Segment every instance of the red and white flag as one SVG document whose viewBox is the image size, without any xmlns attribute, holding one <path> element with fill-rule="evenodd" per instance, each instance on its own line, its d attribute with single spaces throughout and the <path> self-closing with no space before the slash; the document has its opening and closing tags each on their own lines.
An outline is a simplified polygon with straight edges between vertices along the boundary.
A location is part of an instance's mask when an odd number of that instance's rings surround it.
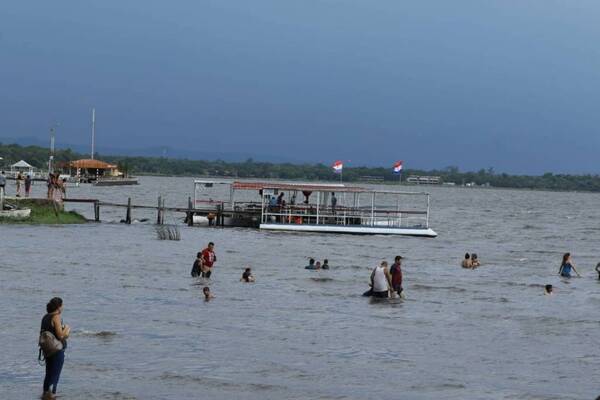
<svg viewBox="0 0 600 400">
<path fill-rule="evenodd" d="M 398 161 L 394 163 L 393 167 L 393 171 L 396 175 L 397 174 L 401 173 L 403 166 L 403 161 Z"/>
<path fill-rule="evenodd" d="M 332 166 L 334 173 L 342 173 L 343 167 L 343 162 L 338 160 L 339 161 L 335 161 Z"/>
</svg>

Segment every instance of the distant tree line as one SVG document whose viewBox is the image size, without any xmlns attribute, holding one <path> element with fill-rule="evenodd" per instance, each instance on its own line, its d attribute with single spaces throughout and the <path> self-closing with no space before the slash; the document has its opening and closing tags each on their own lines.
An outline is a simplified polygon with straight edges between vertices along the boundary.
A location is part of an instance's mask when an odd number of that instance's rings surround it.
<svg viewBox="0 0 600 400">
<path fill-rule="evenodd" d="M 220 176 L 238 178 L 264 178 L 294 180 L 318 180 L 329 181 L 338 179 L 329 165 L 319 164 L 299 164 L 258 162 L 251 159 L 241 162 L 210 161 L 153 157 L 142 157 L 98 155 L 98 159 L 118 165 L 120 170 L 127 173 L 193 176 Z M 600 192 L 600 175 L 572 175 L 547 173 L 540 176 L 522 175 L 509 175 L 505 173 L 496 173 L 493 168 L 483 169 L 476 172 L 461 172 L 458 167 L 448 167 L 443 169 L 426 171 L 410 169 L 403 170 L 403 176 L 418 175 L 431 175 L 440 176 L 443 182 L 451 182 L 460 185 L 472 183 L 476 185 L 489 185 L 493 187 L 582 191 Z M 22 159 L 39 169 L 46 169 L 50 150 L 42 147 L 0 143 L 0 164 L 5 168 Z M 385 182 L 397 182 L 398 176 L 392 173 L 392 167 L 345 167 L 343 173 L 343 182 L 352 182 L 363 181 L 367 177 Z M 55 162 L 60 163 L 88 157 L 89 155 L 80 154 L 68 149 L 55 150 Z"/>
</svg>

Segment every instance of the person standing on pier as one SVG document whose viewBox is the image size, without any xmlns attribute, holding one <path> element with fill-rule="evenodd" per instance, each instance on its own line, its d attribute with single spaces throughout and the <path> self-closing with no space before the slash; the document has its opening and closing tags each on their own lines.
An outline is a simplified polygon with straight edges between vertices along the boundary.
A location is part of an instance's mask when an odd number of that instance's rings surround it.
<svg viewBox="0 0 600 400">
<path fill-rule="evenodd" d="M 202 269 L 202 277 L 206 278 L 210 278 L 214 264 L 218 260 L 214 251 L 214 243 L 209 241 L 208 247 L 203 250 L 202 253 L 203 268 Z"/>
</svg>

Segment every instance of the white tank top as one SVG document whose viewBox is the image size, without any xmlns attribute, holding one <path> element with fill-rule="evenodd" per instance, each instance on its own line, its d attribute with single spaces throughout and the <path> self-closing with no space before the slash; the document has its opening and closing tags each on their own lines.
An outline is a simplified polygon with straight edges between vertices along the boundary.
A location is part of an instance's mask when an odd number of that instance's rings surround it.
<svg viewBox="0 0 600 400">
<path fill-rule="evenodd" d="M 387 291 L 388 289 L 388 282 L 383 267 L 376 267 L 374 276 L 373 281 L 373 291 L 378 292 Z"/>
</svg>

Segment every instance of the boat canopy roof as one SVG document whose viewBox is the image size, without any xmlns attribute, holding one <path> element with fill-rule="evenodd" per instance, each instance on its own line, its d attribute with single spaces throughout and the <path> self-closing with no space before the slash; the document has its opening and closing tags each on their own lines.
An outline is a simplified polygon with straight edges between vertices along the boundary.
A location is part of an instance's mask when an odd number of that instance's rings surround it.
<svg viewBox="0 0 600 400">
<path fill-rule="evenodd" d="M 343 184 L 333 184 L 297 183 L 275 182 L 256 182 L 236 181 L 232 183 L 232 188 L 235 190 L 258 190 L 271 189 L 286 190 L 330 192 L 366 193 L 396 194 L 399 195 L 429 195 L 425 192 L 407 192 L 387 190 L 376 190 L 353 186 L 346 186 Z"/>
</svg>

